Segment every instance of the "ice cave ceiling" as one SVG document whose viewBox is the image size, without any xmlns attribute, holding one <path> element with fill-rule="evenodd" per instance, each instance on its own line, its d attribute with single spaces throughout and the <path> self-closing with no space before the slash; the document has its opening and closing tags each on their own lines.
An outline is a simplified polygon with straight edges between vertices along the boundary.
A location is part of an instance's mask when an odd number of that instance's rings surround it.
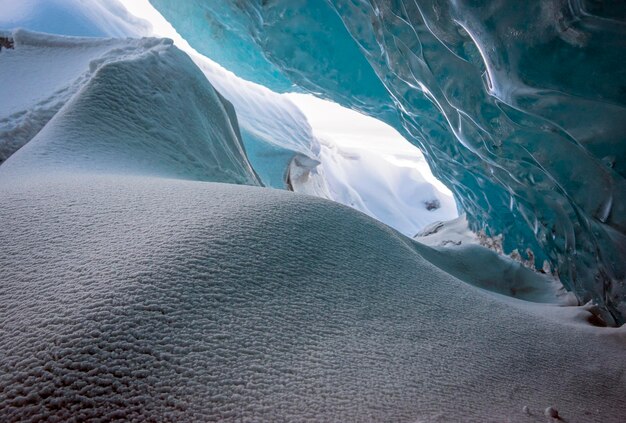
<svg viewBox="0 0 626 423">
<path fill-rule="evenodd" d="M 474 228 L 504 235 L 505 249 L 532 250 L 538 265 L 547 259 L 563 281 L 583 302 L 593 299 L 605 309 L 605 319 L 623 322 L 626 318 L 626 141 L 626 65 L 626 9 L 625 2 L 584 0 L 511 1 L 431 0 L 260 0 L 230 1 L 192 0 L 149 0 L 195 48 L 241 76 L 282 92 L 297 86 L 388 122 L 423 150 L 435 174 L 451 188 Z"/>
</svg>

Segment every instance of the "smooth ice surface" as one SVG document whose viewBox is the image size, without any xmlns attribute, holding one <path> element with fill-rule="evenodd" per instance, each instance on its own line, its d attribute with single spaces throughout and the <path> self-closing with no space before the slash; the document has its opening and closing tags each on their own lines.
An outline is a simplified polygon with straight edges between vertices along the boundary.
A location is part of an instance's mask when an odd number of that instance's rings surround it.
<svg viewBox="0 0 626 423">
<path fill-rule="evenodd" d="M 453 191 L 474 229 L 503 234 L 505 249 L 534 250 L 538 266 L 547 258 L 558 271 L 561 279 L 583 302 L 592 299 L 603 307 L 605 320 L 623 322 L 626 314 L 626 145 L 623 141 L 626 130 L 626 68 L 624 64 L 626 25 L 625 2 L 561 1 L 522 2 L 506 0 L 492 2 L 448 1 L 327 0 L 228 1 L 190 0 L 181 7 L 177 0 L 150 0 L 196 49 L 239 73 L 275 89 L 288 89 L 289 82 L 346 106 L 379 117 L 397 128 L 423 150 L 433 172 Z"/>
</svg>

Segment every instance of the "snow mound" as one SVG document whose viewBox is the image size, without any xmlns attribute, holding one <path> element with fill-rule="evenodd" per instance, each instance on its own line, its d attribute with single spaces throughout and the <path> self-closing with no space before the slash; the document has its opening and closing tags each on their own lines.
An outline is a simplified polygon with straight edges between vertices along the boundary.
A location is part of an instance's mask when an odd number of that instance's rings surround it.
<svg viewBox="0 0 626 423">
<path fill-rule="evenodd" d="M 3 420 L 88 419 L 203 421 L 538 421 L 547 407 L 554 407 L 565 421 L 618 422 L 626 414 L 623 353 L 626 341 L 622 330 L 594 328 L 571 319 L 589 314 L 578 309 L 524 303 L 475 289 L 425 261 L 414 242 L 361 213 L 331 202 L 278 190 L 158 178 L 97 176 L 65 177 L 52 175 L 31 180 L 0 180 L 0 221 L 12 223 L 0 226 L 0 265 L 3 282 L 0 335 L 0 415 Z"/>
<path fill-rule="evenodd" d="M 30 176 L 33 170 L 52 172 L 61 166 L 66 172 L 93 172 L 147 174 L 188 179 L 253 184 L 260 183 L 248 161 L 241 141 L 234 109 L 212 86 L 187 55 L 173 46 L 170 40 L 153 38 L 108 40 L 64 37 L 22 32 L 12 34 L 16 41 L 15 49 L 1 51 L 0 75 L 19 70 L 25 70 L 13 78 L 17 84 L 8 84 L 2 88 L 15 100 L 4 102 L 0 109 L 10 115 L 0 121 L 0 146 L 6 155 L 28 142 L 0 168 L 0 173 Z"/>
<path fill-rule="evenodd" d="M 433 263 L 462 280 L 475 286 L 504 295 L 539 303 L 553 303 L 567 305 L 579 305 L 576 297 L 571 293 L 566 291 L 556 275 L 551 274 L 549 269 L 535 269 L 531 251 L 531 258 L 524 260 L 519 254 L 507 256 L 502 250 L 501 237 L 490 238 L 483 233 L 476 234 L 469 229 L 466 217 L 464 214 L 455 219 L 444 222 L 436 222 L 427 226 L 413 238 L 421 244 L 431 247 L 421 250 L 422 255 Z"/>
</svg>

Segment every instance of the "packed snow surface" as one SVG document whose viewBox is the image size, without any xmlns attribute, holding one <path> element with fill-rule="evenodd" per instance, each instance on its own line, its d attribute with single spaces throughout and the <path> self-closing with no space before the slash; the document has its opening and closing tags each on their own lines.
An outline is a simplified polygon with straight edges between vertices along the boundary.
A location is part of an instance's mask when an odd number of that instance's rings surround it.
<svg viewBox="0 0 626 423">
<path fill-rule="evenodd" d="M 187 179 L 254 184 L 260 183 L 248 161 L 241 140 L 233 106 L 217 92 L 186 54 L 174 47 L 169 40 L 151 38 L 137 39 L 94 39 L 62 37 L 18 31 L 11 34 L 17 47 L 0 51 L 0 76 L 19 71 L 12 79 L 19 83 L 0 85 L 0 97 L 6 99 L 0 107 L 9 116 L 0 120 L 0 149 L 6 157 L 27 142 L 16 154 L 22 158 L 6 162 L 3 166 L 28 176 L 35 169 L 51 172 L 63 164 L 63 169 L 115 170 L 125 173 L 151 174 Z M 33 150 L 32 154 L 22 154 L 24 150 Z"/>
<path fill-rule="evenodd" d="M 430 264 L 421 254 L 427 249 L 366 216 L 336 203 L 276 190 L 156 178 L 78 174 L 62 176 L 34 171 L 30 178 L 16 178 L 5 168 L 0 174 L 1 220 L 12 224 L 0 226 L 0 265 L 3 275 L 0 339 L 0 415 L 6 420 L 35 420 L 54 417 L 188 421 L 296 421 L 543 421 L 543 409 L 553 405 L 568 422 L 621 422 L 626 410 L 623 400 L 626 390 L 623 330 L 588 327 L 583 310 L 534 305 L 481 291 Z M 528 405 L 531 415 L 521 412 Z"/>
</svg>

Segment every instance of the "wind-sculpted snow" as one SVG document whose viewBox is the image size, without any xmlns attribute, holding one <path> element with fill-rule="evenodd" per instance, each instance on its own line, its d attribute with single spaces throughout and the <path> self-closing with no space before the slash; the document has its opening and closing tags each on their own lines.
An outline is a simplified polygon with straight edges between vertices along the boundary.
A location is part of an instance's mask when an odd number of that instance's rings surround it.
<svg viewBox="0 0 626 423">
<path fill-rule="evenodd" d="M 0 79 L 14 83 L 0 85 L 0 162 L 30 140 L 77 90 L 83 81 L 75 79 L 85 71 L 89 62 L 118 42 L 109 42 L 67 43 L 64 49 L 47 49 L 50 38 L 40 46 L 22 45 L 20 51 L 4 57 L 0 67 Z M 320 148 L 305 118 L 287 98 L 266 88 L 239 78 L 203 56 L 187 51 L 215 88 L 235 107 L 242 140 L 246 147 L 249 159 L 264 185 L 286 189 L 286 174 L 293 157 L 306 158 L 314 167 Z M 94 0 L 87 2 L 72 0 L 30 0 L 2 6 L 3 13 L 0 17 L 0 29 L 20 28 L 66 35 L 113 37 L 162 36 L 153 32 L 149 23 L 131 16 L 117 0 Z M 20 107 L 8 116 L 3 107 Z M 4 31 L 2 36 L 11 37 L 11 31 Z M 37 102 L 32 101 L 33 95 L 37 96 Z M 94 51 L 100 45 L 100 51 Z"/>
<path fill-rule="evenodd" d="M 7 96 L 0 109 L 9 116 L 0 120 L 0 150 L 7 156 L 24 143 L 29 142 L 1 166 L 0 173 L 31 177 L 34 169 L 51 172 L 61 167 L 65 172 L 92 172 L 146 174 L 188 179 L 251 184 L 260 184 L 247 159 L 240 137 L 234 110 L 231 104 L 216 92 L 203 74 L 187 55 L 172 45 L 170 40 L 147 38 L 139 40 L 82 39 L 30 33 L 20 31 L 12 35 L 16 45 L 15 49 L 0 52 L 0 76 L 19 71 L 0 91 Z M 41 68 L 36 67 L 39 54 L 45 59 Z"/>
<path fill-rule="evenodd" d="M 301 162 L 308 163 L 307 169 L 319 165 L 320 146 L 306 118 L 294 104 L 285 96 L 274 92 L 263 86 L 241 79 L 205 57 L 197 54 L 192 54 L 191 57 L 218 92 L 222 93 L 234 106 L 246 151 L 251 164 L 265 186 L 283 189 L 287 187 L 287 174 L 290 163 L 296 158 Z"/>
<path fill-rule="evenodd" d="M 22 179 L 5 172 L 0 175 L 0 221 L 11 223 L 0 225 L 2 283 L 0 315 L 0 421 L 72 420 L 177 421 L 495 421 L 528 422 L 544 421 L 543 409 L 554 406 L 565 421 L 620 422 L 626 412 L 622 331 L 562 322 L 580 310 L 528 304 L 481 291 L 463 283 L 428 263 L 420 254 L 427 249 L 362 214 L 335 203 L 282 191 L 262 188 L 157 178 L 83 175 L 79 177 L 33 172 L 37 177 Z"/>
<path fill-rule="evenodd" d="M 592 298 L 604 308 L 606 321 L 624 322 L 626 298 L 626 181 L 626 126 L 625 7 L 623 2 L 560 1 L 525 2 L 502 0 L 493 2 L 447 1 L 330 0 L 322 1 L 293 0 L 229 2 L 197 0 L 181 3 L 169 0 L 150 0 L 196 48 L 235 71 L 276 89 L 285 89 L 286 80 L 355 109 L 380 117 L 403 131 L 411 141 L 423 149 L 434 173 L 452 189 L 474 228 L 503 234 L 505 249 L 533 250 L 539 265 L 547 257 L 563 281 L 584 302 Z"/>
</svg>

